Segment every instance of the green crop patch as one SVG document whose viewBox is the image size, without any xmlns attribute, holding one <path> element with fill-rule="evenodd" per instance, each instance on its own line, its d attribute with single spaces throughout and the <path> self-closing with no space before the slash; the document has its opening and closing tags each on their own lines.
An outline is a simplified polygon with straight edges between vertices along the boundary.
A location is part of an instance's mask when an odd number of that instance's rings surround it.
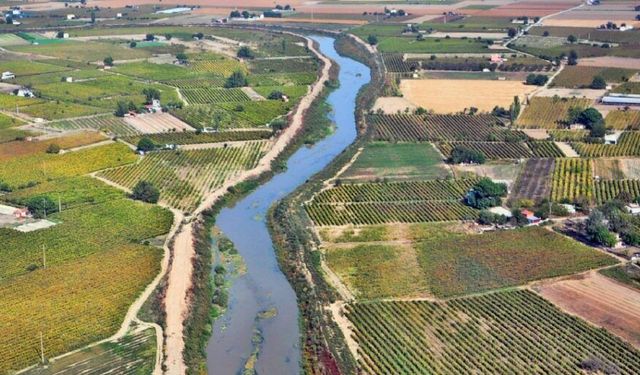
<svg viewBox="0 0 640 375">
<path fill-rule="evenodd" d="M 26 53 L 31 53 L 65 59 L 78 61 L 89 62 L 101 61 L 110 55 L 114 60 L 122 60 L 142 58 L 151 56 L 149 52 L 143 49 L 133 49 L 114 44 L 102 42 L 89 42 L 69 41 L 64 43 L 36 45 L 23 45 L 7 47 L 12 51 Z"/>
</svg>

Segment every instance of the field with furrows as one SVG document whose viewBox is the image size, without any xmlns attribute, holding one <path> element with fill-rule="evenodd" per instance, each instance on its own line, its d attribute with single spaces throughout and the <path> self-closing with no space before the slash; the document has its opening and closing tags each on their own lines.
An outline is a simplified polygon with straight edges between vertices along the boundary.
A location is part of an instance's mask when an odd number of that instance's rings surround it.
<svg viewBox="0 0 640 375">
<path fill-rule="evenodd" d="M 634 199 L 640 196 L 640 180 L 622 179 L 624 180 L 596 180 L 594 183 L 594 191 L 595 199 L 597 204 L 602 204 L 612 199 L 614 199 L 622 192 L 630 193 Z"/>
<path fill-rule="evenodd" d="M 518 178 L 512 192 L 513 199 L 531 199 L 538 200 L 549 197 L 551 186 L 550 182 L 555 163 L 555 159 L 549 158 L 543 159 L 528 159 L 521 174 Z"/>
<path fill-rule="evenodd" d="M 616 145 L 594 144 L 577 142 L 571 143 L 571 145 L 581 157 L 605 157 L 628 156 L 640 156 L 640 132 L 625 132 L 620 137 Z"/>
<path fill-rule="evenodd" d="M 519 127 L 526 128 L 558 129 L 567 124 L 569 109 L 573 107 L 585 109 L 593 102 L 590 99 L 572 98 L 533 97 L 526 106 L 516 122 Z"/>
<path fill-rule="evenodd" d="M 525 143 L 533 153 L 534 157 L 541 158 L 550 158 L 565 157 L 564 153 L 560 149 L 554 142 L 544 141 L 529 141 Z"/>
<path fill-rule="evenodd" d="M 444 374 L 482 373 L 486 374 L 507 373 L 532 374 L 536 373 L 557 374 L 576 374 L 583 373 L 579 366 L 581 362 L 595 358 L 602 361 L 612 373 L 629 375 L 640 373 L 640 353 L 630 345 L 604 330 L 595 327 L 578 318 L 562 312 L 548 301 L 528 290 L 516 290 L 438 302 L 421 301 L 367 302 L 347 305 L 347 316 L 354 326 L 354 338 L 358 344 L 360 357 L 359 362 L 365 372 L 373 374 L 417 374 L 421 373 Z"/>
<path fill-rule="evenodd" d="M 242 71 L 246 73 L 247 69 L 245 65 L 238 61 L 228 59 L 230 60 L 198 60 L 190 62 L 189 65 L 192 70 L 196 72 L 213 73 L 227 77 L 231 75 L 235 71 Z"/>
<path fill-rule="evenodd" d="M 117 136 L 125 136 L 134 135 L 139 133 L 136 129 L 125 122 L 122 118 L 111 115 L 106 115 L 102 116 L 90 117 L 76 119 L 72 119 L 50 122 L 46 123 L 45 126 L 51 128 L 67 130 L 86 129 L 93 129 L 102 131 Z"/>
<path fill-rule="evenodd" d="M 534 156 L 531 151 L 523 142 L 440 142 L 436 144 L 440 151 L 446 156 L 450 156 L 453 149 L 457 146 L 468 148 L 482 153 L 488 159 L 511 159 L 530 158 Z"/>
<path fill-rule="evenodd" d="M 551 199 L 555 201 L 567 200 L 572 201 L 579 198 L 584 198 L 590 201 L 593 197 L 593 184 L 592 161 L 588 159 L 569 158 L 565 159 L 560 158 L 556 159 L 551 186 Z"/>
<path fill-rule="evenodd" d="M 317 68 L 316 60 L 308 58 L 294 58 L 296 59 L 276 60 L 254 60 L 249 63 L 249 71 L 254 74 L 275 73 L 290 73 L 311 72 L 315 72 Z"/>
<path fill-rule="evenodd" d="M 496 117 L 489 115 L 448 115 L 427 114 L 423 115 L 371 115 L 368 120 L 374 125 L 374 138 L 378 140 L 392 141 L 503 141 L 507 139 L 518 140 L 527 139 L 523 132 L 511 131 L 503 127 L 502 122 Z"/>
<path fill-rule="evenodd" d="M 421 68 L 420 62 L 416 61 L 408 61 L 403 59 L 403 54 L 386 53 L 382 55 L 385 67 L 387 72 L 395 72 L 399 73 L 410 72 Z"/>
<path fill-rule="evenodd" d="M 587 88 L 591 85 L 592 81 L 595 76 L 601 76 L 609 83 L 623 82 L 631 78 L 636 71 L 629 69 L 603 67 L 581 66 L 566 66 L 560 74 L 553 80 L 552 84 L 555 86 L 573 88 Z"/>
<path fill-rule="evenodd" d="M 619 130 L 640 130 L 640 111 L 636 110 L 626 110 L 628 111 L 613 110 L 608 113 L 605 119 L 605 123 L 607 127 Z"/>
<path fill-rule="evenodd" d="M 198 150 L 180 151 L 160 151 L 147 154 L 136 164 L 104 171 L 98 174 L 102 177 L 131 189 L 141 180 L 150 181 L 160 189 L 160 200 L 176 208 L 187 211 L 195 209 L 205 194 L 215 190 L 239 173 L 253 168 L 270 145 L 268 141 L 251 141 L 238 145 Z"/>
<path fill-rule="evenodd" d="M 212 133 L 180 132 L 175 132 L 151 134 L 139 135 L 127 137 L 123 137 L 123 140 L 133 145 L 137 145 L 141 138 L 146 138 L 150 139 L 155 143 L 159 145 L 172 144 L 182 145 L 189 144 L 216 143 L 220 142 L 241 141 L 245 141 L 263 139 L 269 139 L 274 133 L 269 129 L 254 129 L 256 130 L 246 129 L 248 130 L 227 131 L 223 131 Z"/>
<path fill-rule="evenodd" d="M 585 139 L 589 134 L 589 130 L 548 130 L 550 137 L 555 141 L 565 142 L 570 141 L 581 141 Z"/>
<path fill-rule="evenodd" d="M 181 89 L 182 94 L 189 104 L 209 104 L 223 102 L 239 102 L 250 101 L 250 98 L 239 88 L 230 89 L 218 88 L 197 88 L 193 89 Z"/>
<path fill-rule="evenodd" d="M 162 83 L 182 89 L 212 88 L 210 87 L 223 87 L 226 81 L 226 78 L 222 76 L 219 76 L 214 78 L 212 77 L 192 79 L 184 79 L 170 80 Z"/>
</svg>

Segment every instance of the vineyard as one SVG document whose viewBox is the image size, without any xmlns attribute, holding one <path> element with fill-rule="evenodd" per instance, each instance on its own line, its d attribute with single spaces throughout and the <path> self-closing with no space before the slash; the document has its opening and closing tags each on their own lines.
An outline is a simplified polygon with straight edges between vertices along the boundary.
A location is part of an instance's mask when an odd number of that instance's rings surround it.
<svg viewBox="0 0 640 375">
<path fill-rule="evenodd" d="M 542 141 L 533 141 L 528 143 L 516 142 L 453 142 L 437 143 L 438 148 L 446 156 L 451 155 L 452 150 L 457 146 L 466 148 L 477 151 L 485 155 L 487 159 L 516 159 L 538 157 L 554 157 L 559 155 L 563 155 L 559 149 L 552 142 Z M 526 145 L 528 145 L 533 148 L 534 152 Z"/>
<path fill-rule="evenodd" d="M 339 225 L 354 224 L 358 225 L 403 222 L 431 222 L 465 220 L 474 220 L 477 216 L 477 211 L 457 201 L 419 201 L 415 202 L 376 202 L 336 204 L 311 204 L 306 206 L 306 210 L 313 221 L 318 225 Z"/>
<path fill-rule="evenodd" d="M 278 60 L 254 60 L 250 62 L 249 71 L 254 74 L 275 73 L 290 73 L 311 72 L 315 72 L 317 68 L 316 60 L 309 58 L 288 58 L 290 59 Z"/>
<path fill-rule="evenodd" d="M 584 198 L 591 200 L 593 196 L 593 183 L 592 162 L 588 159 L 569 158 L 567 159 L 556 159 L 551 186 L 551 200 L 558 201 L 566 200 L 573 201 L 579 198 Z"/>
<path fill-rule="evenodd" d="M 391 141 L 485 141 L 522 140 L 527 138 L 521 131 L 513 132 L 505 128 L 499 119 L 490 115 L 445 115 L 430 114 L 426 115 L 373 115 L 368 119 L 374 126 L 374 138 L 378 140 Z"/>
<path fill-rule="evenodd" d="M 608 128 L 612 128 L 618 130 L 640 130 L 640 111 L 630 110 L 626 111 L 614 110 L 608 113 L 605 119 L 605 123 Z"/>
<path fill-rule="evenodd" d="M 571 141 L 581 141 L 585 139 L 589 134 L 589 130 L 549 130 L 548 132 L 551 137 L 554 141 L 564 142 Z"/>
<path fill-rule="evenodd" d="M 90 117 L 84 118 L 63 120 L 47 123 L 45 126 L 49 128 L 68 130 L 92 129 L 101 131 L 118 136 L 127 136 L 134 135 L 139 133 L 136 129 L 128 124 L 121 118 L 110 115 L 106 115 L 102 116 Z"/>
<path fill-rule="evenodd" d="M 213 143 L 237 141 L 245 141 L 271 138 L 273 132 L 269 129 L 257 129 L 253 130 L 223 131 L 212 133 L 180 132 L 161 133 L 131 136 L 122 138 L 123 140 L 136 146 L 142 137 L 150 139 L 157 145 L 174 144 L 180 145 L 191 144 Z"/>
<path fill-rule="evenodd" d="M 204 88 L 219 87 L 223 87 L 226 81 L 226 80 L 222 75 L 217 77 L 213 77 L 192 79 L 180 79 L 165 81 L 162 83 L 182 89 L 193 89 Z"/>
<path fill-rule="evenodd" d="M 195 209 L 205 194 L 218 188 L 226 181 L 243 171 L 253 169 L 269 145 L 268 141 L 252 141 L 240 146 L 221 147 L 201 150 L 181 151 L 159 151 L 148 154 L 137 164 L 100 172 L 99 176 L 131 189 L 141 180 L 149 181 L 159 188 L 161 200 L 173 207 L 187 211 Z"/>
<path fill-rule="evenodd" d="M 190 67 L 193 71 L 203 73 L 213 73 L 227 77 L 231 75 L 235 71 L 242 71 L 246 72 L 246 68 L 245 65 L 238 61 L 234 60 L 199 60 L 190 62 Z"/>
<path fill-rule="evenodd" d="M 14 187 L 22 186 L 30 183 L 41 182 L 55 178 L 76 176 L 107 168 L 111 168 L 135 162 L 136 157 L 127 146 L 120 143 L 114 143 L 108 145 L 100 146 L 62 154 L 54 154 L 42 153 L 10 160 L 0 164 L 0 180 L 5 182 Z"/>
<path fill-rule="evenodd" d="M 250 101 L 250 98 L 239 88 L 228 89 L 220 88 L 199 88 L 195 89 L 186 89 L 180 90 L 189 104 L 207 104 L 223 102 L 239 102 Z"/>
<path fill-rule="evenodd" d="M 640 133 L 636 132 L 625 132 L 620 137 L 616 145 L 582 143 L 576 142 L 571 144 L 571 145 L 581 157 L 592 157 L 590 158 L 603 157 L 630 156 L 640 156 Z"/>
<path fill-rule="evenodd" d="M 537 201 L 549 197 L 551 187 L 549 181 L 551 181 L 552 173 L 554 169 L 555 159 L 548 158 L 546 159 L 528 159 L 521 174 L 518 178 L 512 192 L 512 197 L 514 200 L 523 199 L 532 199 Z"/>
<path fill-rule="evenodd" d="M 421 66 L 419 61 L 407 61 L 403 59 L 403 54 L 399 53 L 384 53 L 382 55 L 384 64 L 387 72 L 404 73 L 419 70 Z"/>
<path fill-rule="evenodd" d="M 46 270 L 35 270 L 26 277 L 19 277 L 9 282 L 0 282 L 0 321 L 12 323 L 3 325 L 0 340 L 0 371 L 6 374 L 10 370 L 17 370 L 40 361 L 40 352 L 34 348 L 40 348 L 40 334 L 42 334 L 45 351 L 44 355 L 48 358 L 73 350 L 111 335 L 118 329 L 130 304 L 159 271 L 161 255 L 160 250 L 140 245 L 129 244 L 112 247 L 108 250 L 57 266 L 48 266 Z M 99 239 L 100 233 L 93 233 Z"/>
<path fill-rule="evenodd" d="M 223 128 L 241 128 L 263 126 L 272 121 L 272 120 L 289 112 L 293 104 L 280 101 L 270 100 L 263 100 L 263 101 L 239 103 L 221 103 L 214 105 L 191 105 L 172 111 L 172 114 L 195 128 L 212 127 L 212 119 L 217 115 L 223 114 L 223 120 L 221 124 Z"/>
<path fill-rule="evenodd" d="M 614 199 L 622 192 L 630 193 L 633 198 L 640 197 L 640 180 L 633 180 L 625 179 L 623 180 L 597 180 L 594 184 L 594 189 L 595 199 L 597 204 L 602 204 L 612 199 Z"/>
<path fill-rule="evenodd" d="M 600 76 L 604 78 L 607 83 L 623 82 L 632 77 L 635 72 L 634 70 L 628 69 L 605 67 L 579 66 L 566 66 L 560 74 L 554 79 L 553 84 L 555 86 L 573 88 L 588 88 L 591 84 L 595 76 Z"/>
<path fill-rule="evenodd" d="M 518 126 L 524 128 L 533 128 L 556 129 L 569 124 L 566 123 L 569 113 L 569 109 L 573 107 L 585 109 L 593 102 L 589 99 L 573 98 L 533 97 L 526 106 L 517 121 Z"/>
<path fill-rule="evenodd" d="M 578 318 L 564 313 L 543 298 L 528 290 L 517 290 L 451 300 L 446 302 L 406 301 L 355 303 L 347 306 L 347 316 L 354 326 L 354 337 L 358 344 L 361 357 L 359 362 L 365 372 L 372 374 L 456 374 L 481 373 L 485 374 L 512 373 L 578 374 L 583 372 L 579 366 L 581 362 L 593 358 L 601 360 L 620 374 L 630 375 L 640 373 L 640 353 L 630 345 L 604 330 L 590 325 Z"/>
</svg>

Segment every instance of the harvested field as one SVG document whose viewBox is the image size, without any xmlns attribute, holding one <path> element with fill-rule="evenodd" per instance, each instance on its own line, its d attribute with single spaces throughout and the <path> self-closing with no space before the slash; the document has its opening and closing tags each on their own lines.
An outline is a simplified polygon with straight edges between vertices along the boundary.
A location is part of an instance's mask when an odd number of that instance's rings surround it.
<svg viewBox="0 0 640 375">
<path fill-rule="evenodd" d="M 580 59 L 580 65 L 585 66 L 607 67 L 629 69 L 633 69 L 640 70 L 640 59 L 621 57 L 605 56 L 598 57 L 586 58 Z"/>
<path fill-rule="evenodd" d="M 497 162 L 493 162 L 489 164 L 479 164 L 452 165 L 451 167 L 453 170 L 456 178 L 472 178 L 477 176 L 482 177 L 488 177 L 495 181 L 505 182 L 509 186 L 514 184 L 522 168 L 522 164 L 512 163 L 514 162 L 505 163 Z"/>
<path fill-rule="evenodd" d="M 636 347 L 640 349 L 640 293 L 636 290 L 620 284 L 594 271 L 582 277 L 543 284 L 534 288 L 538 293 L 564 310 L 580 317 L 595 325 L 601 326 L 621 337 L 631 343 Z"/>
<path fill-rule="evenodd" d="M 532 199 L 537 201 L 549 197 L 551 189 L 551 178 L 554 168 L 555 160 L 549 158 L 545 159 L 528 159 L 513 189 L 511 198 L 514 200 L 525 199 Z"/>
<path fill-rule="evenodd" d="M 416 109 L 416 105 L 410 102 L 406 99 L 402 97 L 378 97 L 374 105 L 373 110 L 376 111 L 381 110 L 385 113 L 390 114 L 398 113 L 399 112 L 404 112 L 408 108 L 412 111 Z"/>
<path fill-rule="evenodd" d="M 536 92 L 536 96 L 549 97 L 559 96 L 560 97 L 568 97 L 585 98 L 595 100 L 602 96 L 605 92 L 605 90 L 585 89 L 563 88 L 546 88 Z"/>
<path fill-rule="evenodd" d="M 594 177 L 607 180 L 611 180 L 624 179 L 625 176 L 622 165 L 625 159 L 613 159 L 598 158 L 593 160 Z M 627 161 L 631 161 L 635 159 L 626 159 Z"/>
<path fill-rule="evenodd" d="M 126 117 L 125 122 L 134 128 L 139 132 L 144 134 L 149 133 L 158 133 L 174 131 L 195 131 L 195 129 L 177 118 L 165 113 L 156 113 L 152 114 L 149 114 Z"/>
<path fill-rule="evenodd" d="M 422 79 L 418 80 L 402 80 L 400 86 L 401 91 L 406 99 L 417 106 L 420 106 L 438 113 L 453 113 L 462 111 L 468 108 L 475 107 L 482 112 L 489 112 L 496 106 L 508 107 L 513 101 L 514 96 L 519 96 L 522 100 L 527 92 L 531 92 L 534 88 L 517 81 L 469 80 L 463 79 L 459 80 L 447 79 Z"/>
<path fill-rule="evenodd" d="M 638 163 L 637 159 L 620 159 L 621 169 L 624 174 L 625 178 L 636 179 L 640 179 L 640 163 Z"/>
<path fill-rule="evenodd" d="M 539 16 L 540 17 L 559 12 L 563 10 L 568 9 L 578 4 L 576 1 L 523 1 L 519 2 L 509 3 L 477 13 L 479 16 L 504 17 L 516 17 L 525 15 L 531 17 Z"/>
</svg>

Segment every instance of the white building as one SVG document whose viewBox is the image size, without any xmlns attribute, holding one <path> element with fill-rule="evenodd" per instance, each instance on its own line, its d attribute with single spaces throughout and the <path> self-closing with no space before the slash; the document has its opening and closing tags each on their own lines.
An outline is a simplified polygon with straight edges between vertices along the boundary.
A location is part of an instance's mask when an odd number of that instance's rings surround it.
<svg viewBox="0 0 640 375">
<path fill-rule="evenodd" d="M 511 219 L 512 215 L 511 211 L 504 207 L 498 206 L 496 207 L 492 207 L 487 210 L 493 214 L 500 215 L 504 216 Z"/>
<path fill-rule="evenodd" d="M 633 215 L 639 215 L 640 213 L 640 205 L 633 203 L 629 203 L 631 204 L 627 204 L 625 207 L 627 211 L 628 212 Z"/>
<path fill-rule="evenodd" d="M 15 78 L 15 74 L 9 71 L 6 71 L 2 73 L 1 80 L 6 80 Z"/>
</svg>

